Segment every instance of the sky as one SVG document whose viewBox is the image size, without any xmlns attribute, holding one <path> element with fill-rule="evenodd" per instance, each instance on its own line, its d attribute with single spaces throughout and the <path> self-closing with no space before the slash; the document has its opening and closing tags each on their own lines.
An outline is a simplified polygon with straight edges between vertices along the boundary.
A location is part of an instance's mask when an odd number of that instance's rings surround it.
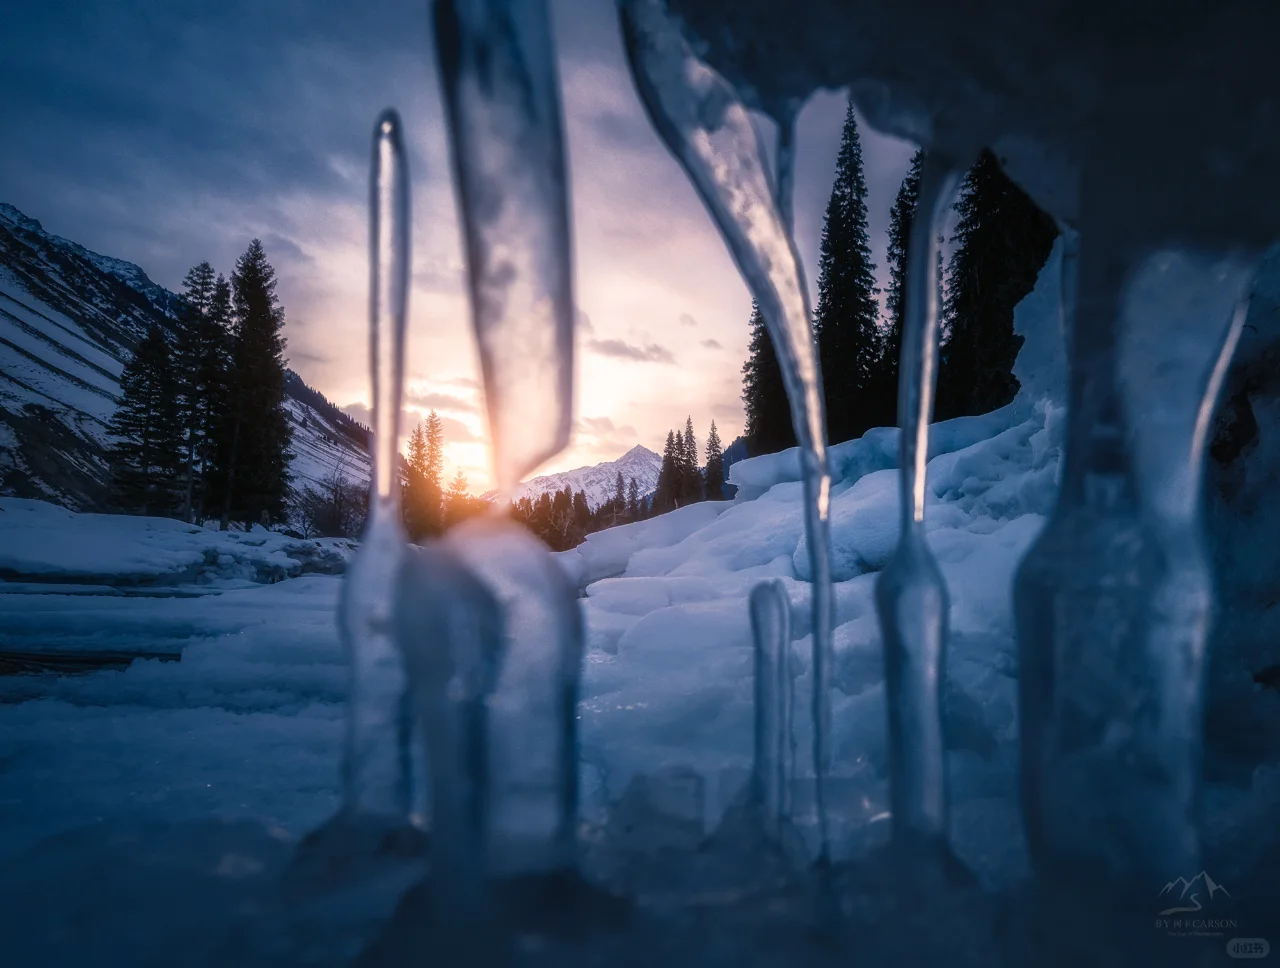
<svg viewBox="0 0 1280 968">
<path fill-rule="evenodd" d="M 251 238 L 259 237 L 277 272 L 290 364 L 307 382 L 366 422 L 370 397 L 367 352 L 367 206 L 369 142 L 375 117 L 388 105 L 401 112 L 409 148 L 413 195 L 414 284 L 410 299 L 406 416 L 413 423 L 434 408 L 445 422 L 447 473 L 462 469 L 477 493 L 489 485 L 489 454 L 430 31 L 427 2 L 320 0 L 44 0 L 9 11 L 0 39 L 0 197 L 53 231 L 99 252 L 137 263 L 158 283 L 177 290 L 188 267 L 205 259 L 227 275 Z M 747 351 L 750 296 L 700 202 L 644 116 L 624 63 L 613 0 L 551 0 L 561 74 L 571 185 L 578 326 L 574 438 L 540 473 L 613 460 L 638 443 L 660 452 L 667 432 L 691 417 L 702 440 L 714 418 L 725 444 L 742 432 L 741 369 Z M 845 108 L 844 92 L 821 92 L 804 107 L 797 130 L 795 233 L 813 291 L 824 209 L 832 181 Z M 882 286 L 887 216 L 914 146 L 861 127 L 873 253 Z"/>
</svg>

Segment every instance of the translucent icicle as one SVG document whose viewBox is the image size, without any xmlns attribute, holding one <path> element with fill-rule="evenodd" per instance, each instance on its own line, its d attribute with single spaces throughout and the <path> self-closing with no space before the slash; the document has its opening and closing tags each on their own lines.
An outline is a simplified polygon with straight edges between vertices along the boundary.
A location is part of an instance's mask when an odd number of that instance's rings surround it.
<svg viewBox="0 0 1280 968">
<path fill-rule="evenodd" d="M 923 162 L 915 232 L 911 232 L 899 383 L 901 520 L 899 545 L 877 580 L 876 599 L 883 637 L 893 828 L 894 838 L 945 842 L 947 813 L 946 776 L 942 719 L 942 690 L 945 679 L 945 648 L 948 620 L 948 597 L 945 582 L 924 537 L 926 462 L 938 367 L 939 308 L 936 227 L 943 221 L 959 176 L 953 165 L 930 152 Z"/>
<path fill-rule="evenodd" d="M 791 813 L 791 787 L 794 777 L 792 719 L 792 687 L 790 616 L 790 600 L 782 581 L 774 580 L 758 584 L 750 594 L 750 610 L 755 652 L 754 672 L 755 706 L 754 759 L 751 790 L 754 803 L 761 813 L 767 832 L 778 840 Z"/>
<path fill-rule="evenodd" d="M 396 636 L 409 674 L 414 710 L 423 737 L 431 795 L 431 913 L 445 924 L 474 924 L 486 918 L 488 806 L 488 729 L 486 700 L 496 684 L 502 645 L 502 610 L 485 585 L 440 543 L 409 549 L 397 582 Z"/>
<path fill-rule="evenodd" d="M 504 504 L 518 481 L 568 444 L 572 411 L 573 333 L 572 261 L 567 183 L 554 52 L 545 0 L 436 0 L 434 7 L 436 45 L 446 108 L 453 169 L 463 223 L 473 322 L 483 374 L 499 504 Z"/>
<path fill-rule="evenodd" d="M 826 785 L 830 759 L 830 687 L 832 600 L 830 577 L 829 513 L 830 479 L 826 454 L 822 380 L 816 356 L 806 284 L 795 245 L 779 207 L 763 149 L 746 108 L 731 86 L 691 51 L 661 0 L 619 0 L 623 38 L 633 79 L 654 128 L 683 167 L 711 215 L 760 308 L 773 343 L 786 386 L 804 471 L 805 523 L 813 580 L 813 696 L 815 796 L 821 855 L 827 857 Z"/>
<path fill-rule="evenodd" d="M 577 701 L 584 644 L 581 612 L 575 591 L 543 545 L 524 529 L 505 519 L 487 518 L 468 521 L 450 532 L 445 542 L 483 582 L 504 611 L 503 665 L 490 704 L 489 750 L 492 829 L 490 863 L 495 873 L 506 875 L 552 873 L 575 868 L 578 801 Z"/>
<path fill-rule="evenodd" d="M 349 666 L 346 744 L 343 765 L 343 810 L 349 814 L 366 814 L 405 820 L 410 809 L 409 734 L 405 676 L 393 635 L 393 584 L 406 546 L 396 482 L 406 313 L 410 265 L 409 182 L 399 117 L 390 109 L 378 118 L 374 132 L 371 185 L 370 346 L 374 432 L 373 476 L 374 492 L 365 533 L 345 576 L 339 610 L 339 627 Z"/>
<path fill-rule="evenodd" d="M 796 109 L 789 104 L 777 120 L 778 125 L 776 155 L 777 177 L 777 204 L 781 220 L 787 231 L 792 232 L 794 225 L 793 203 L 794 195 L 795 133 Z"/>
<path fill-rule="evenodd" d="M 1019 641 L 1021 736 L 1024 817 L 1033 858 L 1040 872 L 1098 880 L 1139 897 L 1177 876 L 1190 877 L 1201 871 L 1197 829 L 1206 641 L 1213 595 L 1201 537 L 1200 494 L 1205 440 L 1213 407 L 1245 316 L 1252 258 L 1163 252 L 1148 256 L 1130 276 L 1122 295 L 1112 297 L 1104 259 L 1090 263 L 1086 244 L 1079 274 L 1095 311 L 1074 316 L 1075 292 L 1063 291 L 1071 346 L 1070 419 L 1061 492 L 1053 517 L 1020 566 L 1014 589 Z M 1064 263 L 1064 288 L 1075 273 Z"/>
</svg>

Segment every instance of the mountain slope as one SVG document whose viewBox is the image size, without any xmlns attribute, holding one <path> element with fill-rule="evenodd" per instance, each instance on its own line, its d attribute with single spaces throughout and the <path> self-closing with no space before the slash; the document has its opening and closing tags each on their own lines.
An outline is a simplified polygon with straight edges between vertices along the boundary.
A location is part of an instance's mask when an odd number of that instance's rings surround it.
<svg viewBox="0 0 1280 968">
<path fill-rule="evenodd" d="M 117 405 L 120 374 L 134 347 L 154 321 L 171 332 L 182 302 L 178 296 L 150 280 L 139 266 L 95 253 L 44 231 L 40 224 L 9 205 L 0 204 L 0 494 L 53 501 L 75 511 L 107 510 L 107 425 Z M 369 479 L 368 433 L 290 371 L 286 378 L 287 408 L 294 433 L 292 472 L 294 488 L 319 487 L 336 472 L 353 481 Z"/>
<path fill-rule="evenodd" d="M 513 498 L 518 499 L 525 496 L 535 499 L 544 493 L 561 491 L 568 485 L 574 493 L 584 491 L 590 507 L 594 510 L 614 496 L 617 475 L 620 470 L 627 487 L 633 477 L 636 481 L 640 495 L 646 495 L 655 489 L 661 464 L 661 456 L 638 444 L 617 460 L 538 477 L 522 483 Z M 489 492 L 483 497 L 492 499 L 496 492 Z"/>
</svg>

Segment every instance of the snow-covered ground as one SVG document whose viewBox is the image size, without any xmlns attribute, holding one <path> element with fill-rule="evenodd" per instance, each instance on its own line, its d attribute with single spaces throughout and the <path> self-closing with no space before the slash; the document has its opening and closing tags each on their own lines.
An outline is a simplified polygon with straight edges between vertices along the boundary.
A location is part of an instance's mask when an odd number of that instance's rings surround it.
<svg viewBox="0 0 1280 968">
<path fill-rule="evenodd" d="M 340 549 L 263 534 L 231 536 L 149 519 L 76 516 L 32 502 L 3 502 L 0 517 L 0 569 L 14 580 L 0 584 L 0 637 L 10 650 L 181 651 L 181 661 L 147 660 L 79 676 L 0 676 L 0 896 L 24 902 L 0 907 L 17 920 L 51 897 L 79 912 L 96 911 L 93 878 L 79 879 L 75 857 L 164 856 L 178 844 L 195 845 L 184 861 L 236 898 L 233 882 L 275 871 L 295 841 L 331 813 L 336 803 L 345 679 L 333 620 L 340 578 L 302 573 L 311 546 L 317 560 Z M 808 747 L 809 588 L 796 455 L 786 453 L 735 463 L 736 501 L 694 505 L 657 518 L 598 533 L 557 559 L 582 590 L 588 640 L 580 707 L 584 815 L 598 820 L 635 777 L 690 767 L 704 782 L 703 824 L 708 830 L 745 779 L 752 744 L 752 665 L 746 596 L 761 578 L 780 577 L 794 605 L 797 764 L 806 765 Z M 1013 569 L 1050 512 L 1056 489 L 1063 411 L 1054 400 L 1059 383 L 1025 375 L 1028 392 L 1000 412 L 936 425 L 928 470 L 927 537 L 947 579 L 952 603 L 946 689 L 954 848 L 987 887 L 1005 887 L 1027 870 L 1016 797 L 1016 667 L 1010 592 Z M 872 600 L 875 578 L 894 545 L 897 527 L 896 431 L 880 430 L 833 449 L 832 529 L 836 578 L 834 831 L 838 855 L 860 855 L 886 833 L 885 719 L 879 631 Z M 1206 844 L 1226 866 L 1213 868 L 1216 879 L 1233 884 L 1244 838 L 1256 838 L 1280 804 L 1280 773 L 1273 762 L 1234 786 L 1211 785 L 1206 792 Z M 155 903 L 156 886 L 131 884 L 127 910 Z M 1049 278 L 1019 311 L 1045 313 Z M 93 575 L 127 582 L 131 593 L 106 594 Z M 108 918 L 95 928 L 131 949 Z M 1025 360 L 1047 351 L 1039 334 L 1024 349 Z"/>
</svg>

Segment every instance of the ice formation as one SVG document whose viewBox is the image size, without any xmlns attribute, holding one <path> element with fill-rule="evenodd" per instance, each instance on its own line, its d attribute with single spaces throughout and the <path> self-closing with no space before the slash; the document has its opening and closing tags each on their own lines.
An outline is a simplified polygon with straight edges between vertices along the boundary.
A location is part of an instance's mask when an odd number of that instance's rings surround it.
<svg viewBox="0 0 1280 968">
<path fill-rule="evenodd" d="M 409 180 L 400 121 L 390 110 L 377 119 L 374 133 L 370 196 L 370 353 L 374 424 L 373 491 L 366 533 L 346 575 L 339 613 L 339 626 L 349 659 L 350 681 L 344 761 L 344 812 L 350 816 L 366 815 L 396 822 L 407 822 L 410 806 L 409 727 L 405 676 L 393 629 L 394 588 L 407 540 L 401 520 L 398 472 L 398 447 L 410 257 L 410 211 Z"/>
<path fill-rule="evenodd" d="M 473 326 L 480 355 L 499 503 L 504 503 L 524 477 L 567 445 L 572 417 L 574 311 L 568 189 L 560 115 L 560 93 L 546 5 L 542 0 L 514 3 L 483 0 L 436 0 L 433 6 L 437 49 L 466 254 Z"/>
<path fill-rule="evenodd" d="M 660 0 L 622 0 L 619 5 L 624 43 L 636 86 L 652 123 L 694 185 L 717 226 L 759 306 L 774 347 L 786 387 L 803 466 L 806 501 L 806 530 L 813 583 L 813 679 L 811 703 L 815 804 L 822 854 L 827 852 L 825 785 L 830 766 L 830 683 L 832 610 L 828 524 L 831 478 L 827 460 L 822 382 L 810 320 L 811 316 L 801 263 L 790 230 L 790 146 L 780 145 L 779 162 L 786 175 L 780 204 L 777 181 L 769 176 L 765 154 L 745 106 L 731 86 L 695 54 L 681 34 L 679 24 Z M 783 118 L 784 142 L 792 121 Z"/>
<path fill-rule="evenodd" d="M 754 751 L 751 784 L 751 796 L 770 835 L 780 839 L 782 827 L 790 818 L 794 767 L 792 709 L 794 688 L 791 655 L 790 601 L 785 585 L 775 580 L 761 583 L 753 589 L 750 598 L 751 623 L 754 642 Z"/>
</svg>

